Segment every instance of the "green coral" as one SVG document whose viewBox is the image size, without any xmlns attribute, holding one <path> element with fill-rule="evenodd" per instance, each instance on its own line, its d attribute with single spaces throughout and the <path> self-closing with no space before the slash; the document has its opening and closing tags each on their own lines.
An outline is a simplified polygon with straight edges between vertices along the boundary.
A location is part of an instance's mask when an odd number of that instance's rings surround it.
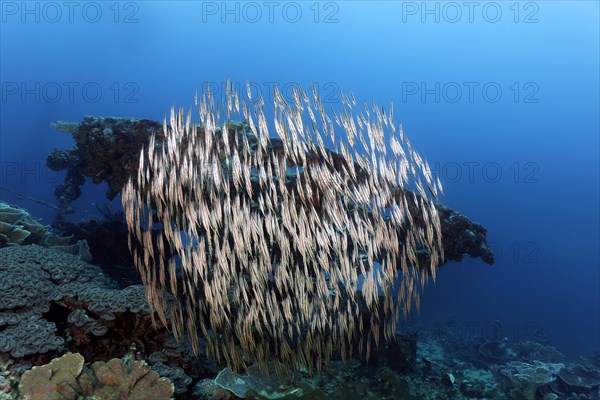
<svg viewBox="0 0 600 400">
<path fill-rule="evenodd" d="M 23 375 L 19 384 L 20 397 L 26 400 L 160 400 L 171 399 L 174 389 L 169 379 L 160 377 L 155 371 L 149 371 L 145 363 L 138 361 L 123 362 L 119 359 L 113 359 L 107 362 L 95 362 L 90 368 L 84 367 L 84 358 L 79 354 L 66 354 L 46 365 L 32 368 Z"/>
<path fill-rule="evenodd" d="M 54 129 L 65 133 L 72 134 L 76 133 L 78 128 L 79 124 L 78 122 L 73 122 L 58 120 L 58 121 L 51 123 L 50 126 Z"/>
</svg>

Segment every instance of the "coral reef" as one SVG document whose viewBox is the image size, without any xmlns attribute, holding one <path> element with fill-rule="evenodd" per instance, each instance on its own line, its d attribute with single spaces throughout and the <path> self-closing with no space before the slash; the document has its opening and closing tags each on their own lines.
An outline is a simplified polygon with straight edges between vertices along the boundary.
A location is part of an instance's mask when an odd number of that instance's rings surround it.
<svg viewBox="0 0 600 400">
<path fill-rule="evenodd" d="M 511 350 L 506 340 L 501 341 L 493 340 L 480 340 L 483 338 L 476 338 L 476 341 L 482 343 L 478 345 L 477 350 L 482 359 L 488 364 L 499 364 L 504 363 L 514 355 L 510 353 Z"/>
<path fill-rule="evenodd" d="M 178 343 L 164 328 L 154 326 L 147 305 L 143 285 L 132 285 L 120 290 L 98 267 L 86 263 L 73 256 L 57 250 L 34 245 L 0 248 L 0 289 L 4 295 L 0 297 L 0 356 L 13 359 L 11 369 L 16 371 L 17 361 L 24 366 L 46 362 L 50 358 L 65 351 L 80 352 L 89 361 L 105 360 L 111 357 L 119 357 L 132 352 L 139 359 L 147 358 L 153 369 L 172 379 L 178 393 L 186 392 L 194 379 L 212 376 L 218 371 L 215 365 L 194 355 L 189 341 L 182 337 Z M 10 382 L 1 382 L 3 388 L 7 388 Z"/>
<path fill-rule="evenodd" d="M 540 361 L 550 363 L 563 363 L 565 360 L 563 355 L 555 348 L 549 345 L 531 341 L 524 341 L 516 346 L 516 351 L 519 357 L 526 361 Z"/>
<path fill-rule="evenodd" d="M 253 389 L 245 392 L 248 398 L 258 398 L 254 393 L 273 394 L 296 388 L 310 388 L 299 399 L 322 400 L 346 400 L 359 398 L 363 400 L 472 400 L 476 399 L 497 400 L 532 398 L 538 399 L 599 400 L 600 368 L 595 365 L 593 356 L 585 365 L 564 363 L 564 369 L 555 364 L 556 358 L 564 359 L 552 346 L 533 342 L 516 343 L 472 338 L 467 341 L 448 330 L 429 332 L 417 329 L 408 335 L 398 336 L 395 347 L 393 342 L 376 350 L 368 363 L 352 358 L 343 363 L 337 355 L 318 375 L 295 370 L 291 387 L 273 391 L 257 373 L 259 379 L 239 384 Z M 30 386 L 29 376 L 20 378 L 34 364 L 44 364 L 66 351 L 86 353 L 89 362 L 127 355 L 126 366 L 135 359 L 147 361 L 150 369 L 172 381 L 175 399 L 232 400 L 238 398 L 230 391 L 218 386 L 214 379 L 219 374 L 216 365 L 203 358 L 197 359 L 188 340 L 183 338 L 178 342 L 164 330 L 154 331 L 146 311 L 136 310 L 144 301 L 140 285 L 133 287 L 120 294 L 106 277 L 98 276 L 98 269 L 69 255 L 38 246 L 24 246 L 0 249 L 0 277 L 15 281 L 6 264 L 23 265 L 25 273 L 43 288 L 49 285 L 40 276 L 52 281 L 51 275 L 58 279 L 57 268 L 51 271 L 43 265 L 52 264 L 64 269 L 60 286 L 85 286 L 90 292 L 75 290 L 59 300 L 46 300 L 32 303 L 32 299 L 21 294 L 23 306 L 1 313 L 5 322 L 8 318 L 33 338 L 51 334 L 63 344 L 48 352 L 16 358 L 9 352 L 0 352 L 0 399 L 18 399 L 17 388 Z M 84 366 L 78 377 L 78 385 L 89 388 L 99 384 L 92 369 Z M 114 377 L 119 371 L 114 361 L 100 369 L 105 380 L 125 382 Z M 500 357 L 489 358 L 489 354 L 481 355 L 480 350 L 483 343 L 490 343 L 491 349 L 501 348 Z M 67 359 L 74 362 L 66 376 L 75 375 L 81 363 L 81 356 L 70 355 Z M 99 337 L 87 327 L 114 323 Z M 1 325 L 0 340 L 5 340 L 12 325 Z M 51 380 L 44 371 L 39 379 L 48 384 Z M 34 324 L 25 325 L 35 312 Z M 27 341 L 22 341 L 20 346 L 27 347 Z M 39 306 L 50 309 L 43 313 Z M 48 288 L 37 294 L 42 297 Z M 56 360 L 53 366 L 62 364 Z"/>
<path fill-rule="evenodd" d="M 67 174 L 63 183 L 57 186 L 55 193 L 61 209 L 54 224 L 59 227 L 64 223 L 66 215 L 73 211 L 71 203 L 81 195 L 81 187 L 87 177 L 97 183 L 106 182 L 110 185 L 107 198 L 112 199 L 120 192 L 124 183 L 132 176 L 137 174 L 140 150 L 149 144 L 151 135 L 155 135 L 155 146 L 160 146 L 163 142 L 163 126 L 159 122 L 143 119 L 85 116 L 76 129 L 70 125 L 67 131 L 72 135 L 76 143 L 72 148 L 64 150 L 56 149 L 47 156 L 46 164 L 55 171 L 66 170 Z M 487 245 L 485 228 L 455 211 L 436 203 L 441 222 L 445 260 L 461 261 L 465 254 L 482 260 L 491 265 L 494 261 L 493 254 Z M 245 121 L 240 123 L 231 122 L 231 126 L 242 132 L 251 140 L 255 135 L 249 123 Z M 279 138 L 270 138 L 273 148 L 282 148 L 283 144 Z M 338 153 L 329 152 L 331 157 L 342 158 Z"/>
<path fill-rule="evenodd" d="M 160 375 L 172 381 L 173 387 L 159 386 L 141 398 L 151 399 L 162 390 L 171 390 L 176 399 L 234 400 L 239 397 L 215 383 L 218 367 L 207 360 L 196 358 L 189 340 L 181 337 L 179 342 L 163 328 L 153 328 L 142 285 L 120 289 L 96 267 L 83 262 L 75 256 L 58 251 L 56 242 L 25 245 L 30 239 L 46 237 L 36 226 L 20 246 L 15 243 L 0 250 L 0 364 L 0 400 L 26 398 L 28 388 L 37 385 L 59 391 L 82 398 L 95 390 L 110 397 L 132 395 L 129 377 L 142 369 L 135 359 L 145 359 L 153 373 L 146 379 L 157 383 Z M 600 400 L 600 352 L 576 364 L 568 363 L 541 333 L 530 341 L 512 343 L 506 340 L 492 340 L 476 337 L 465 343 L 443 330 L 429 336 L 416 330 L 414 334 L 398 338 L 397 347 L 393 342 L 375 351 L 368 364 L 352 358 L 343 363 L 336 354 L 326 369 L 312 375 L 296 371 L 290 390 L 296 387 L 314 388 L 298 398 L 314 400 L 345 400 L 359 398 L 363 400 L 466 400 L 481 399 Z M 54 360 L 46 367 L 36 367 L 28 373 L 33 364 L 43 364 L 66 351 L 83 353 L 87 360 L 94 361 L 101 380 L 96 376 L 94 367 L 84 365 L 81 356 L 71 354 Z M 248 398 L 258 398 L 252 393 L 275 394 L 281 391 L 262 388 L 260 379 L 252 382 L 253 389 L 245 392 Z M 74 378 L 77 382 L 75 394 L 55 380 Z M 128 362 L 104 360 L 129 353 Z M 9 214 L 23 215 L 24 211 L 10 205 Z M 467 241 L 472 237 L 469 230 L 462 230 Z M 94 227 L 90 225 L 85 227 L 93 234 Z M 201 343 L 200 354 L 206 351 Z M 440 217 L 446 213 L 440 207 Z M 111 221 L 119 227 L 121 222 Z"/>
<path fill-rule="evenodd" d="M 88 243 L 85 239 L 79 240 L 72 244 L 72 236 L 58 236 L 51 227 L 42 224 L 31 216 L 26 210 L 0 201 L 0 247 L 35 244 L 56 249 L 76 256 L 83 261 L 91 261 L 92 257 L 90 253 Z"/>
<path fill-rule="evenodd" d="M 89 244 L 89 250 L 95 265 L 101 266 L 102 270 L 122 287 L 134 284 L 141 284 L 141 280 L 137 271 L 134 266 L 130 251 L 127 245 L 128 231 L 122 213 L 113 212 L 109 214 L 104 214 L 99 218 L 91 218 L 75 223 L 65 222 L 55 223 L 54 227 L 66 235 L 72 236 L 75 240 L 84 241 Z"/>
<path fill-rule="evenodd" d="M 262 374 L 256 364 L 240 374 L 222 369 L 223 365 L 195 355 L 207 353 L 206 342 L 193 343 L 187 336 L 153 323 L 143 285 L 129 285 L 136 280 L 132 274 L 117 284 L 111 277 L 133 272 L 132 259 L 127 246 L 126 226 L 121 215 L 106 208 L 99 209 L 102 218 L 71 225 L 64 220 L 86 177 L 109 184 L 108 198 L 114 197 L 129 178 L 137 175 L 140 150 L 155 136 L 157 148 L 164 144 L 162 124 L 147 120 L 85 117 L 81 123 L 58 122 L 54 127 L 74 136 L 77 145 L 66 151 L 55 150 L 46 160 L 53 169 L 67 170 L 66 182 L 55 190 L 62 208 L 55 226 L 60 234 L 41 224 L 19 207 L 0 203 L 0 295 L 0 400 L 22 398 L 152 399 L 157 398 L 232 400 L 240 397 L 269 399 L 281 397 L 306 399 L 419 400 L 530 400 L 600 400 L 600 353 L 576 363 L 569 363 L 541 333 L 530 341 L 514 343 L 505 338 L 470 338 L 466 342 L 442 330 L 432 335 L 418 331 L 372 347 L 369 362 L 359 356 L 359 346 L 353 347 L 353 356 L 342 362 L 342 352 L 333 351 L 328 366 L 320 371 L 284 370 L 283 374 Z M 493 264 L 493 257 L 486 243 L 486 229 L 452 210 L 435 202 L 440 221 L 445 260 L 460 260 L 467 255 Z M 258 141 L 249 122 L 231 122 L 228 127 L 246 137 L 254 147 Z M 286 170 L 285 183 L 293 187 L 302 181 L 302 172 Z M 87 242 L 94 259 L 104 269 L 82 262 Z M 343 155 L 327 151 L 335 170 L 340 167 Z M 253 171 L 249 183 L 259 192 L 260 176 Z M 281 150 L 286 144 L 274 137 L 268 146 Z M 182 281 L 185 271 L 176 264 L 175 276 Z M 358 305 L 365 311 L 364 297 L 357 293 Z M 171 315 L 168 309 L 166 318 L 169 323 Z M 368 317 L 360 322 L 371 323 Z"/>
<path fill-rule="evenodd" d="M 198 381 L 194 388 L 192 395 L 195 400 L 235 400 L 240 398 L 231 392 L 224 389 L 217 385 L 213 379 L 205 379 Z"/>
<path fill-rule="evenodd" d="M 173 384 L 166 378 L 160 378 L 157 372 L 151 371 L 141 361 L 132 361 L 124 362 L 119 359 L 112 359 L 107 362 L 94 362 L 90 368 L 84 368 L 84 357 L 79 354 L 66 354 L 61 357 L 53 360 L 49 364 L 35 367 L 23 374 L 19 386 L 20 394 L 24 400 L 75 400 L 92 398 L 98 400 L 167 400 L 173 395 Z"/>
<path fill-rule="evenodd" d="M 49 237 L 48 229 L 30 216 L 26 211 L 3 202 L 0 202 L 0 246 L 22 245 L 28 238 L 31 243 L 43 243 L 47 241 Z"/>
<path fill-rule="evenodd" d="M 186 374 L 182 367 L 171 365 L 167 365 L 161 362 L 159 362 L 152 365 L 151 369 L 157 372 L 160 376 L 168 378 L 174 385 L 175 393 L 184 393 L 188 391 L 188 386 L 193 382 L 193 378 Z"/>
<path fill-rule="evenodd" d="M 79 124 L 60 121 L 54 124 L 55 129 L 71 134 L 77 144 L 69 150 L 55 150 L 48 155 L 46 162 L 47 166 L 53 170 L 66 170 L 67 174 L 63 183 L 57 186 L 55 193 L 61 210 L 56 218 L 59 222 L 64 220 L 65 216 L 73 211 L 71 207 L 71 202 L 77 199 L 81 194 L 80 186 L 84 183 L 86 175 L 95 183 L 107 182 L 109 186 L 107 196 L 110 200 L 118 194 L 126 181 L 137 168 L 137 163 L 142 147 L 148 143 L 151 135 L 162 133 L 162 125 L 156 122 L 148 120 L 139 120 L 128 118 L 95 118 L 87 115 Z"/>
<path fill-rule="evenodd" d="M 584 365 L 574 365 L 572 366 L 563 368 L 558 372 L 556 380 L 550 384 L 553 392 L 565 396 L 570 394 L 583 395 L 595 395 L 600 399 L 600 370 L 596 368 L 583 366 Z"/>
<path fill-rule="evenodd" d="M 42 366 L 34 367 L 23 375 L 19 384 L 19 392 L 24 399 L 36 400 L 47 399 L 77 399 L 78 393 L 74 387 L 77 380 L 83 369 L 84 363 L 84 358 L 78 354 L 66 354 L 61 357 L 53 360 L 49 364 Z"/>
<path fill-rule="evenodd" d="M 97 340 L 94 346 L 88 346 L 86 355 L 94 358 L 93 352 L 104 354 L 112 352 L 123 354 L 127 351 L 131 340 L 146 335 L 149 330 L 155 332 L 150 320 L 143 287 L 139 285 L 120 290 L 97 268 L 84 262 L 73 256 L 57 250 L 34 245 L 0 248 L 0 289 L 4 295 L 0 297 L 0 353 L 8 352 L 15 358 L 47 353 L 69 345 L 79 346 L 89 343 L 92 337 L 101 337 L 111 330 L 103 347 L 101 340 Z M 124 341 L 118 334 L 124 334 L 131 339 Z"/>
<path fill-rule="evenodd" d="M 536 361 L 532 363 L 520 362 L 511 362 L 497 369 L 499 373 L 505 380 L 505 384 L 509 387 L 511 398 L 515 400 L 536 400 L 539 396 L 539 389 L 553 381 L 558 373 L 564 366 L 563 364 L 553 364 Z"/>
<path fill-rule="evenodd" d="M 18 358 L 33 354 L 41 354 L 56 350 L 64 344 L 64 339 L 55 335 L 57 329 L 55 324 L 43 318 L 43 314 L 49 312 L 51 304 L 69 296 L 75 296 L 78 292 L 82 293 L 92 285 L 101 285 L 106 284 L 100 271 L 73 256 L 60 251 L 35 245 L 8 247 L 0 249 L 0 289 L 3 294 L 0 298 L 0 352 L 10 352 L 13 357 Z"/>
<path fill-rule="evenodd" d="M 79 126 L 79 124 L 75 122 L 72 122 L 59 120 L 57 121 L 50 124 L 50 125 L 53 129 L 69 134 L 76 134 Z"/>
<path fill-rule="evenodd" d="M 178 341 L 172 336 L 170 336 L 163 341 L 162 349 L 147 356 L 147 360 L 154 370 L 158 372 L 163 376 L 169 377 L 174 383 L 176 393 L 183 393 L 187 391 L 193 380 L 205 377 L 212 377 L 216 375 L 218 371 L 216 364 L 203 357 L 199 359 L 194 353 L 194 351 L 188 338 L 182 338 Z M 199 342 L 201 347 L 199 353 L 204 355 L 205 351 L 204 341 Z"/>
</svg>

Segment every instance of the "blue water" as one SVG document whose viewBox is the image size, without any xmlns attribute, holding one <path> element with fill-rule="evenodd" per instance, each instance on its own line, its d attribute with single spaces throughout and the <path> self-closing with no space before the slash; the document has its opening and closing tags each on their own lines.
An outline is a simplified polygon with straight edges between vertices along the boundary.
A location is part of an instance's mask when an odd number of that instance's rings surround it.
<svg viewBox="0 0 600 400">
<path fill-rule="evenodd" d="M 207 2 L 173 1 L 103 2 L 1 2 L 1 185 L 54 204 L 53 189 L 63 176 L 44 168 L 45 155 L 54 148 L 64 149 L 73 145 L 70 136 L 51 130 L 49 123 L 57 120 L 78 121 L 84 116 L 129 116 L 161 120 L 172 105 L 190 107 L 194 93 L 208 83 L 214 88 L 222 88 L 226 79 L 250 83 L 269 100 L 271 85 L 318 84 L 322 95 L 335 106 L 339 89 L 352 90 L 357 99 L 388 105 L 393 101 L 396 121 L 401 121 L 412 142 L 439 175 L 446 192 L 442 202 L 485 226 L 498 261 L 491 267 L 478 260 L 450 263 L 439 271 L 437 281 L 426 288 L 420 313 L 411 317 L 433 328 L 451 317 L 460 322 L 465 336 L 480 334 L 517 341 L 525 339 L 539 325 L 556 346 L 568 356 L 589 355 L 600 347 L 599 170 L 599 3 L 590 1 L 484 2 L 462 3 L 375 1 L 307 2 Z M 87 183 L 79 200 L 77 218 L 96 213 L 93 203 L 103 204 L 106 187 Z M 50 224 L 53 211 L 2 189 L 1 199 L 21 205 Z M 503 332 L 488 329 L 493 320 L 503 321 Z"/>
</svg>

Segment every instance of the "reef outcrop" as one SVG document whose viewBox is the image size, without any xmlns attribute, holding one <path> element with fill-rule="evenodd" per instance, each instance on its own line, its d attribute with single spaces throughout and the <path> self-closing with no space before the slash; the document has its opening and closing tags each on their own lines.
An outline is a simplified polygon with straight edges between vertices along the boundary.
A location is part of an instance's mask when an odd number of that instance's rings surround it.
<svg viewBox="0 0 600 400">
<path fill-rule="evenodd" d="M 120 192 L 125 182 L 138 171 L 139 155 L 142 149 L 149 144 L 151 135 L 155 135 L 155 146 L 160 146 L 164 138 L 162 123 L 146 119 L 86 116 L 80 123 L 68 123 L 62 122 L 52 125 L 57 129 L 72 135 L 76 144 L 69 149 L 56 149 L 49 154 L 46 161 L 48 167 L 56 171 L 67 170 L 64 182 L 56 187 L 55 194 L 58 200 L 60 210 L 53 225 L 59 228 L 64 227 L 66 215 L 73 211 L 71 203 L 81 195 L 81 187 L 87 178 L 96 183 L 106 182 L 109 188 L 105 196 L 111 200 Z M 487 243 L 487 230 L 481 225 L 472 221 L 456 211 L 436 203 L 441 223 L 445 261 L 461 261 L 465 255 L 480 259 L 486 263 L 493 264 L 494 256 Z M 252 130 L 247 122 L 229 122 L 229 128 L 244 132 L 250 139 L 253 135 Z M 283 148 L 283 144 L 279 138 L 271 138 L 271 147 L 276 150 Z M 341 160 L 342 156 L 333 152 L 328 152 L 333 160 Z M 289 179 L 290 183 L 294 182 L 293 174 Z"/>
</svg>

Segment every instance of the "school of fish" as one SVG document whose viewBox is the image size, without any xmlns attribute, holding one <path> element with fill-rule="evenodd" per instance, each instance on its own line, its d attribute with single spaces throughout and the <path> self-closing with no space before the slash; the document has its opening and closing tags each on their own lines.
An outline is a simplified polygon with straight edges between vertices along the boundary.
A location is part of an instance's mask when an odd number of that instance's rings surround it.
<svg viewBox="0 0 600 400">
<path fill-rule="evenodd" d="M 129 245 L 146 288 L 147 298 L 153 314 L 179 338 L 188 335 L 195 351 L 200 351 L 199 338 L 204 338 L 206 356 L 227 364 L 233 370 L 242 370 L 255 362 L 262 366 L 273 360 L 298 368 L 318 369 L 336 355 L 346 360 L 356 350 L 366 357 L 385 340 L 394 338 L 401 311 L 405 317 L 413 305 L 419 308 L 419 291 L 444 258 L 440 222 L 434 201 L 442 190 L 439 179 L 433 179 L 429 166 L 412 147 L 401 126 L 394 126 L 392 106 L 387 110 L 374 104 L 358 106 L 353 94 L 340 93 L 340 107 L 327 113 L 315 85 L 308 91 L 293 86 L 289 100 L 275 87 L 271 125 L 267 122 L 263 97 L 251 98 L 250 84 L 246 85 L 246 102 L 228 81 L 226 93 L 218 101 L 208 89 L 195 98 L 194 115 L 172 108 L 169 122 L 166 117 L 162 134 L 151 137 L 149 145 L 141 151 L 137 171 L 123 187 L 122 198 L 130 234 Z M 234 115 L 244 120 L 250 131 L 231 119 Z M 426 254 L 427 265 L 423 265 L 419 254 Z"/>
</svg>

